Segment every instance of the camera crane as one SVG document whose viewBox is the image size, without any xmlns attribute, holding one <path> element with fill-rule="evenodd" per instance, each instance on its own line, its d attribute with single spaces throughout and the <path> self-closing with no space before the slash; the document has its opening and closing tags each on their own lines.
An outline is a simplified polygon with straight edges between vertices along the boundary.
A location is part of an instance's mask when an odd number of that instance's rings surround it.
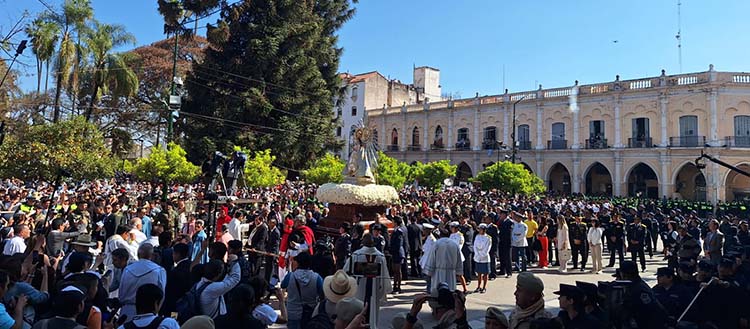
<svg viewBox="0 0 750 329">
<path fill-rule="evenodd" d="M 717 164 L 729 169 L 730 170 L 736 172 L 745 176 L 750 177 L 750 173 L 739 168 L 735 166 L 731 165 L 701 151 L 700 157 L 696 158 L 695 162 L 695 166 L 700 170 L 705 169 L 706 165 L 703 159 L 706 159 Z"/>
</svg>

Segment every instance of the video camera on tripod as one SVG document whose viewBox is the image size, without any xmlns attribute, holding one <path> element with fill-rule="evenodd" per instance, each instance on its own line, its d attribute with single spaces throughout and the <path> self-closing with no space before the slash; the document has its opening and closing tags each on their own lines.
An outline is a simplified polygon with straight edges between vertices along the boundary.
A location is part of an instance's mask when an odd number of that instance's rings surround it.
<svg viewBox="0 0 750 329">
<path fill-rule="evenodd" d="M 244 178 L 244 170 L 247 159 L 247 156 L 244 152 L 238 151 L 233 152 L 231 157 L 227 157 L 223 153 L 216 151 L 208 166 L 204 167 L 204 176 L 211 181 L 208 184 L 208 191 L 216 192 L 216 185 L 220 180 L 226 196 L 234 195 L 236 188 L 236 183 L 239 178 Z M 244 183 L 244 179 L 241 181 Z"/>
</svg>

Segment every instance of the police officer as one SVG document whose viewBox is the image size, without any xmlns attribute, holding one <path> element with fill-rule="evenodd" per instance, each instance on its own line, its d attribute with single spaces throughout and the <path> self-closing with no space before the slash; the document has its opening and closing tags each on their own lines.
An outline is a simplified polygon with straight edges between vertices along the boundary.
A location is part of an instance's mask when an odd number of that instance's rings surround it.
<svg viewBox="0 0 750 329">
<path fill-rule="evenodd" d="M 619 255 L 619 262 L 620 266 L 624 260 L 624 255 L 625 225 L 616 213 L 612 218 L 604 233 L 607 240 L 607 245 L 610 255 L 610 260 L 607 267 L 614 267 L 615 261 L 615 254 Z"/>
<path fill-rule="evenodd" d="M 473 242 L 475 234 L 475 230 L 473 226 L 467 222 L 468 217 L 461 217 L 460 222 L 459 231 L 463 234 L 464 238 L 464 243 L 461 251 L 464 256 L 464 262 L 463 264 L 464 274 L 468 284 L 474 277 L 474 269 L 473 254 L 474 256 L 473 247 Z"/>
<path fill-rule="evenodd" d="M 629 225 L 627 235 L 629 244 L 628 248 L 631 254 L 631 260 L 635 263 L 637 258 L 639 258 L 642 269 L 645 273 L 646 268 L 644 248 L 644 245 L 646 241 L 647 229 L 645 225 L 641 223 L 640 217 L 635 217 L 633 223 Z"/>
<path fill-rule="evenodd" d="M 513 221 L 509 218 L 507 209 L 501 208 L 499 210 L 499 217 L 498 221 L 499 225 L 499 239 L 498 250 L 500 266 L 500 275 L 504 274 L 508 279 L 512 274 L 511 251 L 511 241 L 512 237 Z"/>
<path fill-rule="evenodd" d="M 623 306 L 626 311 L 625 318 L 631 323 L 631 327 L 644 328 L 664 328 L 666 324 L 666 312 L 664 308 L 656 298 L 651 288 L 640 278 L 636 263 L 632 261 L 624 261 L 618 271 L 622 280 L 630 281 L 625 290 L 623 301 Z"/>
<path fill-rule="evenodd" d="M 499 243 L 499 231 L 498 227 L 494 223 L 492 217 L 488 215 L 484 217 L 483 222 L 487 225 L 486 234 L 491 238 L 490 259 L 490 268 L 489 279 L 491 280 L 496 278 L 497 276 L 496 272 L 497 268 L 497 255 Z"/>
<path fill-rule="evenodd" d="M 662 267 L 657 269 L 657 285 L 652 289 L 656 298 L 666 310 L 669 317 L 676 319 L 678 318 L 688 305 L 692 297 L 683 286 L 676 283 L 675 274 L 673 269 L 669 267 Z"/>
<path fill-rule="evenodd" d="M 607 324 L 607 318 L 606 314 L 599 305 L 600 298 L 599 298 L 597 285 L 589 282 L 576 281 L 575 283 L 578 288 L 582 290 L 585 295 L 585 309 L 586 313 L 592 316 L 596 319 L 599 324 Z"/>
<path fill-rule="evenodd" d="M 575 221 L 569 225 L 569 233 L 570 237 L 573 261 L 573 269 L 578 269 L 578 256 L 581 255 L 581 266 L 580 271 L 585 271 L 585 266 L 588 256 L 588 249 L 587 236 L 588 228 L 587 224 L 582 222 L 582 217 L 578 216 L 574 216 Z"/>
</svg>

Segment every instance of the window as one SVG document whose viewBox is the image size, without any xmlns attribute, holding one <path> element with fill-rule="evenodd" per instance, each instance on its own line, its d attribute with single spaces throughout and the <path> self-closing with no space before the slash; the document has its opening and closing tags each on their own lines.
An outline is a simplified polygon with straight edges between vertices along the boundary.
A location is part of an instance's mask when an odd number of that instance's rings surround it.
<svg viewBox="0 0 750 329">
<path fill-rule="evenodd" d="M 734 117 L 734 124 L 735 136 L 741 136 L 743 137 L 750 136 L 750 116 L 744 115 L 739 115 Z"/>
<path fill-rule="evenodd" d="M 336 135 L 339 137 L 341 137 L 342 129 L 340 126 L 336 128 Z"/>
<path fill-rule="evenodd" d="M 589 138 L 593 140 L 600 140 L 605 138 L 605 128 L 604 121 L 602 120 L 592 120 L 594 121 L 590 121 L 590 134 Z"/>
<path fill-rule="evenodd" d="M 357 116 L 357 108 L 356 106 L 352 106 L 351 113 L 352 116 Z"/>
<path fill-rule="evenodd" d="M 484 128 L 484 132 L 483 137 L 484 135 L 484 141 L 494 142 L 497 141 L 496 131 L 496 127 L 495 126 L 492 126 Z"/>
<path fill-rule="evenodd" d="M 435 146 L 442 147 L 443 145 L 443 131 L 441 126 L 439 125 L 438 125 L 435 130 L 434 141 L 435 142 L 433 142 Z"/>
<path fill-rule="evenodd" d="M 468 136 L 468 128 L 461 128 L 459 129 L 458 130 L 457 137 L 457 141 L 460 142 L 465 141 L 463 142 L 467 142 L 469 141 Z"/>
<path fill-rule="evenodd" d="M 398 145 L 398 132 L 396 128 L 395 127 L 392 131 L 391 138 L 391 145 Z"/>
<path fill-rule="evenodd" d="M 525 142 L 530 141 L 530 130 L 529 125 L 522 125 L 518 126 L 518 141 L 523 141 Z"/>
<path fill-rule="evenodd" d="M 565 140 L 565 124 L 563 123 L 557 122 L 559 123 L 553 123 L 551 129 L 551 140 L 555 141 L 560 140 Z"/>
<path fill-rule="evenodd" d="M 697 116 L 691 115 L 687 116 L 682 116 L 679 118 L 680 130 L 680 137 L 697 136 L 698 134 L 698 120 Z"/>
<path fill-rule="evenodd" d="M 650 137 L 649 122 L 649 118 L 636 118 L 632 120 L 632 137 L 637 140 L 641 141 L 645 141 L 646 139 Z"/>
<path fill-rule="evenodd" d="M 418 127 L 414 127 L 412 131 L 412 141 L 411 145 L 416 146 L 416 145 L 420 145 L 420 138 L 419 131 Z"/>
</svg>

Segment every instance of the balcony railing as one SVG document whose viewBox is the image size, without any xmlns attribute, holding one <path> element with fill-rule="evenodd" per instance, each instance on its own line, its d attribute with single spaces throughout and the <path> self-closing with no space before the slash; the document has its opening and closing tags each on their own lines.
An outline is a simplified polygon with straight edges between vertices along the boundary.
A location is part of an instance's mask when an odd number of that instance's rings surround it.
<svg viewBox="0 0 750 329">
<path fill-rule="evenodd" d="M 399 151 L 399 145 L 387 145 L 387 151 L 394 152 L 395 152 Z"/>
<path fill-rule="evenodd" d="M 455 144 L 455 150 L 458 151 L 467 151 L 471 149 L 471 145 L 470 142 L 466 141 L 459 141 L 459 142 Z"/>
<path fill-rule="evenodd" d="M 432 144 L 430 147 L 431 150 L 434 151 L 441 151 L 445 150 L 445 148 L 443 144 Z"/>
<path fill-rule="evenodd" d="M 547 149 L 567 149 L 567 140 L 548 140 L 547 147 Z"/>
<path fill-rule="evenodd" d="M 600 138 L 596 139 L 586 139 L 585 142 L 585 148 L 588 149 L 606 149 L 609 147 L 608 144 L 607 139 L 603 139 Z"/>
<path fill-rule="evenodd" d="M 518 149 L 521 150 L 530 150 L 532 149 L 531 142 L 532 141 L 518 141 Z"/>
<path fill-rule="evenodd" d="M 628 147 L 631 148 L 651 148 L 653 147 L 652 138 L 650 137 L 644 137 L 642 138 L 629 138 L 628 141 Z"/>
<path fill-rule="evenodd" d="M 408 145 L 407 148 L 408 151 L 421 151 L 421 145 Z"/>
<path fill-rule="evenodd" d="M 484 142 L 483 140 L 482 149 L 485 150 L 494 149 L 498 149 L 498 142 L 494 140 L 485 140 Z"/>
<path fill-rule="evenodd" d="M 706 140 L 706 136 L 680 136 L 678 137 L 670 137 L 669 142 L 670 147 L 704 147 Z"/>
<path fill-rule="evenodd" d="M 750 147 L 750 136 L 728 136 L 725 138 L 726 144 L 727 146 L 732 147 Z"/>
</svg>

